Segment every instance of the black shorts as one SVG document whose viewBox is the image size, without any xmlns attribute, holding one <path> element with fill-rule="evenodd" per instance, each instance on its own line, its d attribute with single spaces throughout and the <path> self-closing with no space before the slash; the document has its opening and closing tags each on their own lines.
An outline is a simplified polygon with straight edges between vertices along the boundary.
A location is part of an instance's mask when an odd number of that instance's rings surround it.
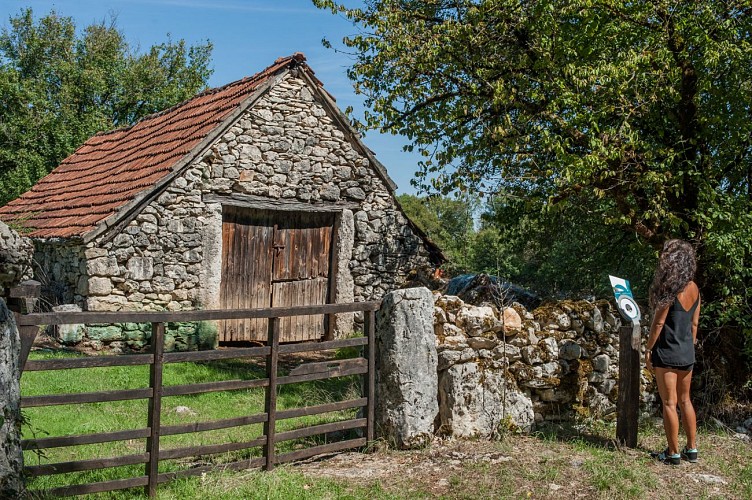
<svg viewBox="0 0 752 500">
<path fill-rule="evenodd" d="M 660 368 L 671 369 L 679 371 L 692 371 L 694 363 L 686 365 L 676 365 L 664 363 L 656 351 L 652 351 L 651 358 L 651 362 L 654 368 Z"/>
</svg>

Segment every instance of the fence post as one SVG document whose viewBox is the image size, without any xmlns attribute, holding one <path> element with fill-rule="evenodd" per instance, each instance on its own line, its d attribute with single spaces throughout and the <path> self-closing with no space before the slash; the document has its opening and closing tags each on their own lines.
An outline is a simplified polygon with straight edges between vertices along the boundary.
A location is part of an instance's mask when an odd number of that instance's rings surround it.
<svg viewBox="0 0 752 500">
<path fill-rule="evenodd" d="M 150 428 L 150 435 L 147 439 L 146 446 L 149 456 L 149 460 L 146 465 L 146 474 L 149 480 L 144 492 L 151 498 L 156 497 L 158 482 L 158 473 L 160 438 L 161 412 L 162 382 L 164 355 L 164 323 L 152 323 L 152 333 L 151 340 L 153 356 L 153 362 L 150 368 L 150 387 L 153 391 L 152 396 L 149 400 L 148 415 L 148 424 Z"/>
<path fill-rule="evenodd" d="M 274 317 L 269 319 L 269 323 L 267 340 L 267 344 L 271 349 L 266 361 L 266 367 L 268 383 L 265 401 L 265 411 L 267 415 L 267 419 L 264 425 L 264 431 L 266 438 L 266 443 L 264 447 L 264 452 L 266 460 L 265 466 L 265 470 L 270 471 L 274 468 L 275 456 L 276 409 L 277 391 L 278 353 L 279 348 L 280 328 L 280 318 Z"/>
<path fill-rule="evenodd" d="M 364 332 L 368 339 L 367 350 L 368 369 L 366 386 L 367 408 L 367 442 L 372 442 L 375 438 L 375 365 L 375 311 L 370 310 L 365 312 L 364 323 Z"/>
<path fill-rule="evenodd" d="M 9 308 L 14 312 L 17 326 L 21 315 L 32 313 L 41 294 L 41 284 L 37 281 L 31 280 L 27 280 L 9 289 Z M 34 325 L 30 326 L 18 326 L 20 337 L 19 370 L 22 372 L 34 341 L 39 331 L 39 326 Z"/>
<path fill-rule="evenodd" d="M 638 439 L 638 430 L 640 387 L 640 325 L 638 324 L 622 326 L 619 331 L 619 371 L 617 413 L 617 439 L 621 444 L 631 448 L 636 448 Z"/>
</svg>

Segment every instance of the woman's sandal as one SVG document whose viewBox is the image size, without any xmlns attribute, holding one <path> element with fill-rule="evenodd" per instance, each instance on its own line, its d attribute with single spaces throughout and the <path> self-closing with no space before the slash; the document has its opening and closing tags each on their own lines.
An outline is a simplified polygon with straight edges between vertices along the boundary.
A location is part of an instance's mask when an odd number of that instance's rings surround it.
<svg viewBox="0 0 752 500">
<path fill-rule="evenodd" d="M 682 459 L 686 460 L 691 463 L 697 463 L 698 459 L 698 451 L 696 448 L 690 449 L 684 447 L 680 454 Z"/>
<path fill-rule="evenodd" d="M 657 453 L 655 452 L 650 454 L 652 457 L 665 464 L 668 464 L 676 466 L 680 465 L 682 456 L 681 454 L 669 454 L 668 447 L 663 452 Z"/>
</svg>

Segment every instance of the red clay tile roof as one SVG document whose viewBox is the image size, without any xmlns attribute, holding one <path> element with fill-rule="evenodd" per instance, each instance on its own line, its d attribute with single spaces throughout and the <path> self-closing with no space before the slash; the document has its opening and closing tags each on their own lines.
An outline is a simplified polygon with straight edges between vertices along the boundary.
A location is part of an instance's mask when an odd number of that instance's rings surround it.
<svg viewBox="0 0 752 500">
<path fill-rule="evenodd" d="M 192 150 L 251 94 L 277 72 L 292 63 L 305 61 L 303 54 L 278 59 L 262 72 L 218 88 L 205 91 L 186 101 L 162 112 L 146 117 L 132 126 L 93 136 L 29 191 L 0 209 L 0 220 L 17 223 L 31 230 L 29 236 L 40 238 L 65 238 L 81 236 L 94 229 L 98 224 L 170 173 L 173 166 Z"/>
</svg>

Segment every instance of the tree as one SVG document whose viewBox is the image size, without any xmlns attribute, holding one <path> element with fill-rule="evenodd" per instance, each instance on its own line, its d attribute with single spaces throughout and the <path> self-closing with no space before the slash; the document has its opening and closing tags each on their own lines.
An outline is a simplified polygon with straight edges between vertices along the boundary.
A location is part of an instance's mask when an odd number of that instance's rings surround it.
<svg viewBox="0 0 752 500">
<path fill-rule="evenodd" d="M 628 277 L 638 302 L 647 303 L 647 294 L 654 266 L 655 250 L 633 234 L 615 231 L 600 218 L 589 217 L 590 213 L 598 210 L 597 200 L 582 199 L 575 203 L 558 206 L 556 210 L 544 210 L 533 200 L 499 198 L 491 200 L 481 217 L 481 227 L 474 246 L 478 255 L 489 255 L 482 248 L 492 248 L 501 275 L 513 282 L 535 291 L 543 297 L 571 298 L 588 296 L 605 297 L 612 296 L 608 275 Z M 486 266 L 495 264 L 486 257 Z"/>
<path fill-rule="evenodd" d="M 72 19 L 53 12 L 35 21 L 31 8 L 10 19 L 9 26 L 0 33 L 0 93 L 3 97 L 0 106 L 0 205 L 25 192 L 41 177 L 49 172 L 94 133 L 132 124 L 141 118 L 187 99 L 205 87 L 212 71 L 209 67 L 212 47 L 209 42 L 203 45 L 187 47 L 183 40 L 175 41 L 170 39 L 141 53 L 130 48 L 114 20 L 86 26 L 79 34 Z"/>
<path fill-rule="evenodd" d="M 434 242 L 443 250 L 449 261 L 443 266 L 451 273 L 464 272 L 472 269 L 469 259 L 474 231 L 474 215 L 477 210 L 477 201 L 468 196 L 452 199 L 438 196 L 430 197 L 419 197 L 414 195 L 404 194 L 398 196 L 398 200 L 405 212 L 427 235 Z"/>
<path fill-rule="evenodd" d="M 348 8 L 329 0 L 314 0 L 317 5 L 345 15 L 359 28 L 359 33 L 342 41 L 355 57 L 348 74 L 372 111 L 365 116 L 365 126 L 402 134 L 425 155 L 415 185 L 442 192 L 466 190 L 539 200 L 546 212 L 589 200 L 596 200 L 588 217 L 602 218 L 610 227 L 635 235 L 657 248 L 670 236 L 694 240 L 701 255 L 701 285 L 719 308 L 740 312 L 752 283 L 749 270 L 752 266 L 752 4 L 747 0 L 622 2 L 611 0 L 580 0 L 523 2 L 507 0 L 368 0 L 362 9 Z M 752 333 L 752 312 L 746 323 Z"/>
</svg>

